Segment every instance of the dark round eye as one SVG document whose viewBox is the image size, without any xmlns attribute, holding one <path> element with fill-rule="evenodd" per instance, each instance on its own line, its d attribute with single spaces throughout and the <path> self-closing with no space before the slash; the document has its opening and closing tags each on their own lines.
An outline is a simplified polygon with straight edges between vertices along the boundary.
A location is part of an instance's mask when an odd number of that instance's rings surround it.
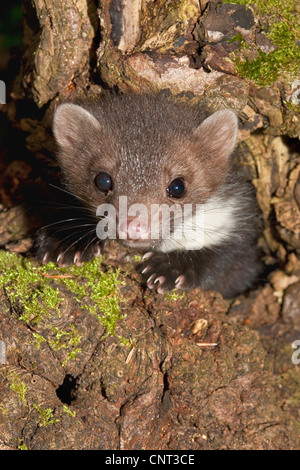
<svg viewBox="0 0 300 470">
<path fill-rule="evenodd" d="M 185 184 L 183 179 L 181 178 L 175 178 L 170 184 L 167 189 L 168 195 L 171 197 L 178 198 L 182 197 L 185 191 Z"/>
<path fill-rule="evenodd" d="M 112 180 L 110 176 L 110 175 L 105 172 L 101 172 L 96 176 L 95 181 L 95 183 L 98 189 L 104 192 L 107 192 L 111 190 L 112 188 Z"/>
</svg>

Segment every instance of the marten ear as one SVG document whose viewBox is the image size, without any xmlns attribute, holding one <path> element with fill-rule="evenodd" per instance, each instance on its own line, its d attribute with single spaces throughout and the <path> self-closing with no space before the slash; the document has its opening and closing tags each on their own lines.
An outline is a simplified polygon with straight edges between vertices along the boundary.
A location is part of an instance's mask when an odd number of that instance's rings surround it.
<svg viewBox="0 0 300 470">
<path fill-rule="evenodd" d="M 80 106 L 71 103 L 67 103 L 59 106 L 55 112 L 53 124 L 53 132 L 57 142 L 62 149 L 68 149 L 76 148 L 85 136 L 92 131 L 98 130 L 100 129 L 100 125 L 96 118 L 89 112 Z"/>
<path fill-rule="evenodd" d="M 237 117 L 233 111 L 226 109 L 224 110 L 217 111 L 210 116 L 201 123 L 194 132 L 194 134 L 197 139 L 200 151 L 204 158 L 210 159 L 213 163 L 226 164 L 236 144 L 238 129 L 238 121 Z"/>
</svg>

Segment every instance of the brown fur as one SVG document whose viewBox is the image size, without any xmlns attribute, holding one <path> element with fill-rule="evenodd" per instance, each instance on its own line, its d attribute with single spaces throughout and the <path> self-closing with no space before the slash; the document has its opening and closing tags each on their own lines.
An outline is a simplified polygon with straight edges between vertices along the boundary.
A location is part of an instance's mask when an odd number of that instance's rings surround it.
<svg viewBox="0 0 300 470">
<path fill-rule="evenodd" d="M 72 141 L 66 146 L 60 148 L 58 160 L 62 168 L 67 182 L 72 191 L 86 200 L 95 208 L 101 203 L 110 203 L 117 206 L 119 196 L 126 195 L 130 204 L 137 203 L 146 205 L 167 203 L 171 206 L 175 201 L 167 197 L 166 189 L 171 181 L 177 177 L 184 177 L 187 189 L 185 196 L 175 202 L 180 204 L 193 203 L 203 203 L 214 194 L 226 177 L 231 165 L 231 159 L 224 155 L 223 143 L 216 142 L 216 130 L 212 129 L 201 133 L 200 124 L 208 114 L 198 106 L 192 107 L 164 97 L 147 95 L 135 96 L 129 95 L 103 100 L 96 104 L 84 107 L 96 118 L 98 124 L 93 125 L 85 119 L 81 120 L 75 112 L 68 119 L 78 121 L 78 128 L 74 127 Z M 98 191 L 93 180 L 101 170 L 114 176 L 114 193 L 105 196 Z M 67 120 L 63 115 L 54 128 L 59 141 L 59 132 L 66 132 Z M 212 143 L 216 145 L 212 153 Z"/>
</svg>

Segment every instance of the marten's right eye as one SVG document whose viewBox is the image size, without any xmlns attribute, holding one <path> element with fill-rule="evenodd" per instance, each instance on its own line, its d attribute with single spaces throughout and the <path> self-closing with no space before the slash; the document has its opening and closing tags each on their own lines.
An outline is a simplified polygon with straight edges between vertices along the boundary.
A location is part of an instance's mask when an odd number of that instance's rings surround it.
<svg viewBox="0 0 300 470">
<path fill-rule="evenodd" d="M 112 179 L 109 174 L 108 174 L 104 172 L 100 172 L 96 177 L 94 181 L 95 181 L 95 184 L 100 191 L 107 192 L 111 190 L 112 190 L 113 182 L 112 184 Z"/>
</svg>

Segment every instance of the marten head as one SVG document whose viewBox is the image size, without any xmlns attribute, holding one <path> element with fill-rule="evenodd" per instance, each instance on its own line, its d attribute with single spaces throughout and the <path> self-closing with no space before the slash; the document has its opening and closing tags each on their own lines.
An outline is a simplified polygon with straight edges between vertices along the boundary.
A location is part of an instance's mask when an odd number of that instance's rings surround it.
<svg viewBox="0 0 300 470">
<path fill-rule="evenodd" d="M 114 239 L 114 234 L 129 245 L 147 249 L 156 245 L 158 239 L 164 238 L 163 220 L 169 217 L 171 233 L 176 223 L 176 209 L 181 212 L 184 207 L 205 204 L 212 199 L 224 182 L 231 168 L 231 155 L 236 142 L 238 128 L 236 115 L 227 109 L 216 112 L 210 115 L 198 106 L 189 106 L 161 96 L 141 95 L 117 96 L 84 106 L 68 103 L 60 105 L 55 112 L 53 130 L 59 148 L 58 161 L 61 167 L 67 184 L 72 192 L 82 198 L 100 217 L 103 229 L 113 216 L 116 220 L 116 231 L 111 231 L 109 237 Z M 154 234 L 154 218 L 159 225 L 158 231 Z M 163 214 L 162 206 L 168 216 Z M 109 207 L 115 208 L 109 213 Z"/>
</svg>

